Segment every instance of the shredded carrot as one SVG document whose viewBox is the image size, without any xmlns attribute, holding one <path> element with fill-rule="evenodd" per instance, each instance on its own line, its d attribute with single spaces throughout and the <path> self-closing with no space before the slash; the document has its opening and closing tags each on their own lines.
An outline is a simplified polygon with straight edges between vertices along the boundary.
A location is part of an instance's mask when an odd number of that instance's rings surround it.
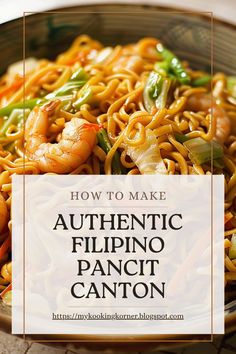
<svg viewBox="0 0 236 354">
<path fill-rule="evenodd" d="M 4 97 L 5 96 L 13 91 L 14 91 L 21 87 L 23 83 L 23 79 L 22 78 L 18 78 L 14 83 L 7 87 L 6 87 L 0 91 L 0 98 Z"/>
<path fill-rule="evenodd" d="M 2 297 L 9 291 L 12 290 L 12 283 L 10 283 L 0 294 L 1 298 Z"/>
<path fill-rule="evenodd" d="M 11 245 L 11 239 L 10 234 L 5 240 L 1 246 L 0 249 L 0 259 L 6 254 Z"/>
</svg>

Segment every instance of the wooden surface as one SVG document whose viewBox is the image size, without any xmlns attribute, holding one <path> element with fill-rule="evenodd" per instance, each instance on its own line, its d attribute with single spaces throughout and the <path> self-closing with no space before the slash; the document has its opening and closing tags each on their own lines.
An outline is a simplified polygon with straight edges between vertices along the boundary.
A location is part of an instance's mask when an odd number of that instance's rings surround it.
<svg viewBox="0 0 236 354">
<path fill-rule="evenodd" d="M 59 349 L 53 348 L 43 345 L 36 343 L 25 342 L 21 339 L 14 336 L 10 335 L 0 332 L 0 354 L 87 354 L 91 353 L 98 354 L 111 354 L 111 350 L 107 350 L 91 352 L 90 350 L 81 349 L 77 350 L 72 344 L 67 344 L 67 349 Z M 213 343 L 195 344 L 197 345 L 190 346 L 183 348 L 172 349 L 168 349 L 160 351 L 151 351 L 133 352 L 133 354 L 149 354 L 153 353 L 166 354 L 231 354 L 236 353 L 236 333 L 221 337 L 216 338 Z M 131 351 L 127 351 L 127 353 L 131 354 Z M 124 350 L 122 353 L 126 353 Z M 118 354 L 122 352 L 116 352 Z"/>
</svg>

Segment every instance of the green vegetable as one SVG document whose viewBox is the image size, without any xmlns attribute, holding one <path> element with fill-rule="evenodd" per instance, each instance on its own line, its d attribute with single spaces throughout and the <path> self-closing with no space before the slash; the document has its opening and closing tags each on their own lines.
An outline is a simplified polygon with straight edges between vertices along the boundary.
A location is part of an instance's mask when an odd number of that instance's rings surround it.
<svg viewBox="0 0 236 354">
<path fill-rule="evenodd" d="M 155 107 L 155 102 L 156 98 L 160 95 L 162 87 L 163 82 L 163 78 L 162 75 L 153 71 L 152 71 L 149 76 L 146 83 L 143 94 L 144 104 L 148 112 L 152 112 L 151 111 L 154 105 Z"/>
<path fill-rule="evenodd" d="M 215 141 L 209 142 L 200 137 L 196 138 L 194 138 L 184 142 L 183 145 L 188 149 L 189 153 L 189 157 L 192 162 L 198 165 L 204 164 L 205 163 L 211 161 L 212 156 L 214 160 L 215 159 L 218 159 L 223 157 L 223 149 L 221 145 Z"/>
<path fill-rule="evenodd" d="M 236 234 L 233 234 L 231 238 L 231 247 L 229 249 L 229 258 L 232 259 L 236 259 Z"/>
<path fill-rule="evenodd" d="M 0 130 L 0 136 L 3 135 L 5 135 L 8 128 L 12 125 L 18 125 L 23 119 L 23 118 L 28 116 L 30 112 L 30 110 L 29 109 L 23 110 L 25 109 L 14 109 L 10 115 L 8 119 L 6 119 L 3 125 Z"/>
<path fill-rule="evenodd" d="M 75 79 L 79 77 L 78 72 L 77 70 L 71 77 L 71 78 L 67 83 L 57 90 L 47 95 L 43 98 L 36 98 L 28 100 L 24 102 L 22 102 L 14 103 L 2 108 L 0 108 L 0 117 L 9 116 L 15 108 L 16 109 L 21 109 L 28 108 L 31 110 L 37 105 L 39 105 L 49 100 L 59 96 L 61 101 L 67 101 L 71 99 L 71 94 L 73 90 L 81 88 L 86 82 L 85 80 L 75 81 L 77 80 Z M 84 79 L 84 72 L 80 70 L 80 77 Z"/>
<path fill-rule="evenodd" d="M 148 79 L 146 86 L 148 93 L 150 98 L 154 99 L 158 97 L 160 95 L 163 82 L 163 78 L 160 74 L 153 72 L 151 72 Z"/>
<path fill-rule="evenodd" d="M 236 98 L 236 76 L 229 76 L 227 79 L 227 87 L 231 95 L 235 98 Z"/>
<path fill-rule="evenodd" d="M 64 85 L 56 90 L 57 91 L 52 92 L 44 97 L 47 99 L 51 99 L 53 98 L 62 96 L 70 94 L 75 90 L 78 90 L 87 82 L 83 81 L 77 81 L 75 82 L 68 82 Z"/>
<path fill-rule="evenodd" d="M 106 130 L 102 128 L 102 130 L 101 128 L 97 134 L 97 136 L 98 142 L 100 146 L 104 151 L 107 155 L 110 150 L 112 146 L 108 137 Z M 119 153 L 116 151 L 113 158 L 112 162 L 113 174 L 120 175 L 118 174 L 123 174 L 125 173 L 125 169 L 121 166 Z"/>
<path fill-rule="evenodd" d="M 154 69 L 157 73 L 158 72 L 164 76 L 166 76 L 167 75 L 169 70 L 169 66 L 167 62 L 168 61 L 159 61 L 161 62 L 156 62 L 154 65 Z"/>
<path fill-rule="evenodd" d="M 22 109 L 26 108 L 33 109 L 36 105 L 41 103 L 45 100 L 37 98 L 36 98 L 34 99 L 24 101 L 26 102 L 21 102 L 8 105 L 8 106 L 1 108 L 0 109 L 0 117 L 9 116 L 15 108 L 16 109 Z"/>
<path fill-rule="evenodd" d="M 208 84 L 211 80 L 211 76 L 209 75 L 205 75 L 203 76 L 198 78 L 192 81 L 192 86 L 195 87 L 204 86 Z"/>
<path fill-rule="evenodd" d="M 160 73 L 152 71 L 149 76 L 146 83 L 143 94 L 144 105 L 148 112 L 151 112 L 153 107 L 155 106 L 159 109 L 164 108 L 166 104 L 168 92 L 170 87 L 171 82 L 169 78 L 163 77 Z"/>
<path fill-rule="evenodd" d="M 90 87 L 85 88 L 87 89 L 83 89 L 81 94 L 79 98 L 73 103 L 73 107 L 77 109 L 81 109 L 79 108 L 84 104 L 88 103 L 89 101 L 92 97 L 92 91 Z"/>
<path fill-rule="evenodd" d="M 157 50 L 167 64 L 166 64 L 169 69 L 168 71 L 169 73 L 174 75 L 178 81 L 182 84 L 189 84 L 190 82 L 190 78 L 186 71 L 185 70 L 181 62 L 172 52 L 167 49 L 161 44 L 159 43 L 157 46 Z"/>
<path fill-rule="evenodd" d="M 46 99 L 51 99 L 57 97 L 64 96 L 70 94 L 75 90 L 79 90 L 85 84 L 88 79 L 88 76 L 84 70 L 85 69 L 80 68 L 74 72 L 68 82 L 56 90 L 52 92 L 45 96 Z"/>
<path fill-rule="evenodd" d="M 107 134 L 106 130 L 102 128 L 102 130 L 101 128 L 97 134 L 98 142 L 99 144 L 106 154 L 110 151 L 111 147 L 112 147 Z"/>
<path fill-rule="evenodd" d="M 163 109 L 166 105 L 167 100 L 168 96 L 168 92 L 171 84 L 171 79 L 167 78 L 166 78 L 162 80 L 164 81 L 163 82 L 161 91 L 158 97 L 157 98 L 155 103 L 157 108 L 159 109 Z"/>
<path fill-rule="evenodd" d="M 181 134 L 175 133 L 175 138 L 178 142 L 183 143 L 186 141 L 188 141 L 190 138 L 183 134 Z"/>
<path fill-rule="evenodd" d="M 21 109 L 28 108 L 31 110 L 37 105 L 39 105 L 53 98 L 60 97 L 60 100 L 64 101 L 65 103 L 69 100 L 71 100 L 71 95 L 74 90 L 78 90 L 85 84 L 88 79 L 88 75 L 86 73 L 83 68 L 80 68 L 74 72 L 68 82 L 58 89 L 50 93 L 43 98 L 36 98 L 12 104 L 9 105 L 0 109 L 0 117 L 8 116 L 12 113 L 14 109 Z M 83 103 L 87 96 L 82 97 L 77 100 L 79 108 Z M 81 105 L 80 103 L 81 100 Z"/>
<path fill-rule="evenodd" d="M 143 94 L 144 105 L 148 112 L 152 112 L 151 111 L 154 105 L 159 109 L 165 108 L 166 104 L 169 90 L 172 83 L 177 80 L 182 84 L 190 84 L 190 78 L 184 69 L 179 59 L 170 51 L 165 48 L 159 43 L 157 46 L 157 51 L 162 55 L 163 61 L 157 62 L 155 63 L 154 68 L 155 71 L 152 71 L 149 76 L 146 83 Z"/>
<path fill-rule="evenodd" d="M 73 82 L 74 80 L 74 82 L 80 80 L 87 81 L 88 79 L 88 75 L 84 70 L 84 69 L 80 67 L 80 68 L 77 69 L 72 75 L 69 81 Z"/>
</svg>

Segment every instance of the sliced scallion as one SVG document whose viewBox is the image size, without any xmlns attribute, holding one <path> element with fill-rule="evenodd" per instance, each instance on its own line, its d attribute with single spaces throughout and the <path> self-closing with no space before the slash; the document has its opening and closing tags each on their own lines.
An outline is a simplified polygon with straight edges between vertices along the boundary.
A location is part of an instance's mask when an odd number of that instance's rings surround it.
<svg viewBox="0 0 236 354">
<path fill-rule="evenodd" d="M 212 157 L 214 159 L 219 159 L 223 157 L 223 149 L 221 145 L 215 141 L 209 142 L 200 137 L 196 138 L 194 138 L 184 142 L 183 144 L 187 149 L 189 152 L 189 157 L 192 162 L 198 165 L 201 165 L 207 162 L 211 161 Z"/>
<path fill-rule="evenodd" d="M 160 95 L 162 87 L 163 79 L 163 78 L 159 73 L 152 71 L 149 76 L 146 83 L 143 94 L 144 104 L 144 105 L 148 112 L 151 112 L 153 107 L 155 106 L 155 102 L 156 98 Z"/>
<path fill-rule="evenodd" d="M 80 68 L 74 72 L 68 82 L 67 82 L 62 86 L 61 87 L 45 96 L 46 99 L 52 99 L 56 97 L 64 96 L 69 94 L 73 94 L 71 93 L 76 90 L 78 91 L 86 82 L 88 78 L 88 76 L 84 70 L 83 68 Z"/>
<path fill-rule="evenodd" d="M 99 131 L 97 134 L 98 143 L 103 150 L 107 155 L 110 150 L 111 150 L 112 146 L 108 136 L 106 130 L 102 128 Z M 112 164 L 113 175 L 114 174 L 118 175 L 122 174 L 125 174 L 126 172 L 126 171 L 120 162 L 120 157 L 118 151 L 116 151 L 113 157 Z"/>
<path fill-rule="evenodd" d="M 209 75 L 204 75 L 204 76 L 197 78 L 196 79 L 192 81 L 192 86 L 195 87 L 204 86 L 208 84 L 211 80 L 211 76 Z"/>
<path fill-rule="evenodd" d="M 160 43 L 158 43 L 156 48 L 157 48 L 158 53 L 162 55 L 163 60 L 166 61 L 169 69 L 169 73 L 172 73 L 180 83 L 185 85 L 190 83 L 190 78 L 182 64 L 178 57 Z"/>
<path fill-rule="evenodd" d="M 89 101 L 92 97 L 92 91 L 90 87 L 85 88 L 87 89 L 82 89 L 82 91 L 78 99 L 73 103 L 73 107 L 77 108 L 75 109 L 80 109 L 80 107 L 84 104 L 88 103 Z"/>
<path fill-rule="evenodd" d="M 27 118 L 30 112 L 30 109 L 25 109 L 25 110 L 21 108 L 22 109 L 14 109 L 11 113 L 9 117 L 5 120 L 3 125 L 0 130 L 0 136 L 5 135 L 8 129 L 11 125 L 17 125 L 21 123 L 23 119 L 23 118 Z"/>
</svg>

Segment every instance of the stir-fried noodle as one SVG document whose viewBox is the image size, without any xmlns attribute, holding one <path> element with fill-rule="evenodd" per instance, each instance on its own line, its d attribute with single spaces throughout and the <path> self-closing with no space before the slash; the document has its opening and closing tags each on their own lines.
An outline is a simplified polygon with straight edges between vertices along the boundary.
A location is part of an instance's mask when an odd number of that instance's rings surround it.
<svg viewBox="0 0 236 354">
<path fill-rule="evenodd" d="M 55 62 L 30 58 L 25 61 L 25 78 L 22 74 L 22 63 L 13 64 L 0 80 L 0 262 L 1 269 L 0 284 L 1 296 L 6 303 L 10 303 L 11 293 L 11 180 L 12 174 L 36 174 L 45 173 L 70 174 L 225 174 L 225 281 L 228 286 L 236 281 L 236 92 L 236 79 L 217 72 L 212 78 L 205 72 L 192 70 L 186 62 L 182 62 L 155 38 L 144 38 L 136 43 L 123 46 L 107 47 L 83 34 L 77 38 L 69 49 L 58 57 Z"/>
</svg>

